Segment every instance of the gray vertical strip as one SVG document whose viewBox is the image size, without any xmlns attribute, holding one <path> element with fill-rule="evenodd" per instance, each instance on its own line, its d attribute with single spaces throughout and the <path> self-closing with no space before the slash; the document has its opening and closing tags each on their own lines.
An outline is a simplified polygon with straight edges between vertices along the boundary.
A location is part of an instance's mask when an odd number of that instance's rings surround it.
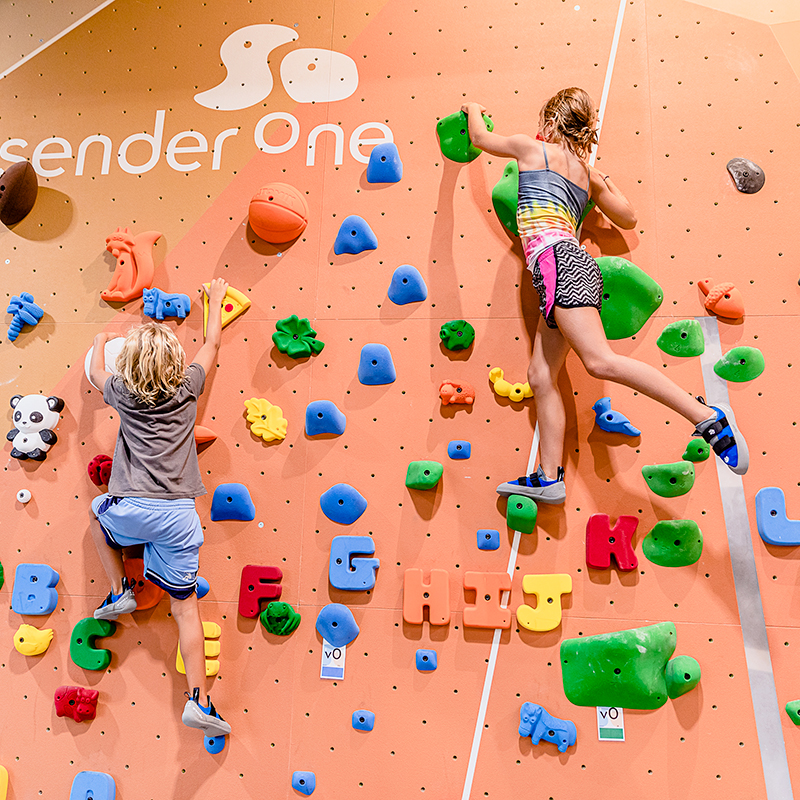
<svg viewBox="0 0 800 800">
<path fill-rule="evenodd" d="M 720 459 L 715 459 L 717 468 L 741 627 L 768 800 L 787 800 L 793 797 L 784 740 L 765 623 L 742 479 L 727 468 Z M 729 405 L 727 383 L 715 373 L 713 367 L 722 354 L 717 319 L 710 317 L 697 318 L 704 331 L 705 353 L 700 357 L 707 402 L 711 405 L 722 404 Z"/>
</svg>

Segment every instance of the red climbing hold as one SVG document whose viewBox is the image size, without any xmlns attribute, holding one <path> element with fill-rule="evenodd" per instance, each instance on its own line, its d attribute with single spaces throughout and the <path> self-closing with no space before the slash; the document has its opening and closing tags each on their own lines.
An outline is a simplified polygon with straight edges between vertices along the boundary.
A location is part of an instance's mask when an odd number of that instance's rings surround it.
<svg viewBox="0 0 800 800">
<path fill-rule="evenodd" d="M 613 555 L 620 570 L 627 571 L 635 569 L 638 565 L 638 560 L 633 549 L 632 538 L 638 526 L 638 517 L 623 515 L 619 517 L 613 529 L 611 528 L 609 514 L 593 514 L 588 521 L 586 531 L 586 562 L 589 567 L 597 569 L 608 569 Z"/>
</svg>

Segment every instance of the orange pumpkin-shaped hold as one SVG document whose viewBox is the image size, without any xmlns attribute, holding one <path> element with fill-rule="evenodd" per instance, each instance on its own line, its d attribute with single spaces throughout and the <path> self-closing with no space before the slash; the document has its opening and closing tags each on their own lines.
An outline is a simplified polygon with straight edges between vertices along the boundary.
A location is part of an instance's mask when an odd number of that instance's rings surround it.
<svg viewBox="0 0 800 800">
<path fill-rule="evenodd" d="M 742 295 L 733 283 L 725 282 L 714 285 L 709 277 L 698 282 L 698 286 L 705 297 L 704 305 L 707 310 L 722 318 L 734 320 L 742 318 L 744 314 L 744 304 Z"/>
</svg>

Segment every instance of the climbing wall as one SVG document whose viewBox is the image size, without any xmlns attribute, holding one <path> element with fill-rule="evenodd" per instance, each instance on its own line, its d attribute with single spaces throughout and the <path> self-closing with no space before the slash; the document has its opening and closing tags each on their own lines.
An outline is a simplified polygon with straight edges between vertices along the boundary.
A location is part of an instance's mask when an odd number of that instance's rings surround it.
<svg viewBox="0 0 800 800">
<path fill-rule="evenodd" d="M 789 516 L 800 514 L 795 393 L 798 247 L 793 236 L 797 191 L 792 166 L 800 124 L 800 15 L 789 1 L 766 13 L 734 0 L 502 1 L 328 0 L 299 4 L 179 1 L 105 5 L 26 61 L 4 63 L 0 168 L 27 157 L 39 171 L 39 199 L 25 220 L 0 232 L 5 298 L 30 291 L 45 313 L 38 325 L 0 343 L 2 398 L 38 393 L 64 398 L 57 443 L 42 463 L 13 460 L 7 443 L 0 498 L 5 629 L 0 678 L 7 721 L 0 759 L 9 772 L 8 798 L 63 798 L 81 769 L 110 774 L 120 799 L 294 796 L 292 772 L 315 772 L 317 797 L 501 797 L 521 793 L 559 800 L 610 791 L 620 797 L 766 797 L 765 753 L 797 779 L 798 733 L 782 705 L 800 697 L 794 654 L 800 646 L 796 548 L 764 544 L 756 531 L 755 494 L 766 485 L 784 489 Z M 604 112 L 597 163 L 629 196 L 639 215 L 636 230 L 622 232 L 591 212 L 581 234 L 588 253 L 633 260 L 663 287 L 663 304 L 639 332 L 612 347 L 660 368 L 691 393 L 707 393 L 700 359 L 668 357 L 655 344 L 667 322 L 707 316 L 724 352 L 740 345 L 759 347 L 767 362 L 760 378 L 727 387 L 752 459 L 742 493 L 757 584 L 748 596 L 763 605 L 769 651 L 754 653 L 741 624 L 723 502 L 729 489 L 711 460 L 699 464 L 692 492 L 670 500 L 650 492 L 641 467 L 679 460 L 692 432 L 685 420 L 635 392 L 590 378 L 572 355 L 560 383 L 567 402 L 566 505 L 540 507 L 534 533 L 510 531 L 495 485 L 525 473 L 534 440 L 535 408 L 494 394 L 488 370 L 499 365 L 511 383 L 525 380 L 538 303 L 517 242 L 499 224 L 490 197 L 506 161 L 485 155 L 466 165 L 442 157 L 435 123 L 469 99 L 485 103 L 499 133 L 534 132 L 539 105 L 562 86 L 586 88 Z M 202 618 L 220 625 L 220 669 L 211 696 L 234 730 L 220 754 L 207 754 L 200 735 L 179 724 L 186 681 L 176 670 L 177 633 L 166 602 L 123 618 L 102 645 L 112 652 L 107 670 L 85 671 L 69 658 L 70 633 L 109 591 L 86 521 L 95 488 L 85 467 L 97 453 L 112 453 L 119 420 L 84 376 L 84 355 L 100 330 L 124 334 L 143 318 L 141 301 L 110 305 L 100 298 L 116 266 L 104 243 L 117 227 L 159 232 L 154 286 L 192 298 L 189 318 L 170 322 L 191 358 L 202 342 L 201 283 L 221 275 L 252 302 L 223 332 L 223 345 L 199 406 L 198 421 L 217 435 L 198 455 L 207 494 L 196 502 L 205 533 L 200 571 L 211 587 L 200 603 Z M 559 651 L 562 641 L 664 622 L 677 626 L 677 655 L 691 655 L 703 669 L 699 687 L 656 710 L 625 710 L 625 741 L 599 741 L 595 708 L 574 706 L 565 697 Z M 466 572 L 511 573 L 510 611 L 536 600 L 522 591 L 523 575 L 561 573 L 572 577 L 560 625 L 548 631 L 464 627 L 463 611 L 481 598 L 463 587 Z M 267 245 L 248 226 L 248 202 L 259 188 L 272 180 L 292 184 L 307 198 L 310 224 L 293 244 Z M 283 598 L 303 615 L 295 633 L 278 637 L 237 612 L 241 569 L 247 564 L 280 567 Z M 586 521 L 595 513 L 636 516 L 637 570 L 591 570 L 585 560 Z M 340 534 L 371 536 L 381 565 L 371 591 L 340 592 L 327 581 L 331 539 Z M 642 556 L 641 541 L 658 520 L 694 519 L 704 534 L 703 556 L 691 567 L 661 568 Z M 447 626 L 403 621 L 403 580 L 408 569 L 447 571 L 452 618 Z M 321 680 L 322 641 L 313 623 L 327 603 L 345 603 L 359 625 L 341 680 Z M 357 86 L 344 100 L 297 102 L 298 84 L 320 87 L 302 47 L 347 54 L 357 67 Z M 21 616 L 10 608 L 14 573 L 20 563 L 46 563 L 59 573 L 58 602 L 49 616 Z M 527 700 L 576 723 L 578 742 L 565 751 L 518 736 L 520 705 Z M 272 345 L 275 323 L 293 314 L 309 319 L 326 348 L 308 359 L 293 360 Z M 254 521 L 210 521 L 214 487 L 231 481 L 246 484 L 256 507 Z M 744 297 L 746 316 L 733 324 L 706 314 L 697 282 L 733 282 Z M 338 482 L 355 486 L 369 504 L 353 526 L 334 523 L 320 510 L 320 495 Z M 280 407 L 289 424 L 286 439 L 267 443 L 250 433 L 243 401 L 263 397 Z M 65 683 L 99 690 L 97 719 L 79 723 L 56 715 L 52 694 Z M 356 378 L 361 348 L 369 342 L 388 346 L 398 375 L 390 385 L 365 386 Z M 402 181 L 368 184 L 365 164 L 374 140 L 394 139 L 403 162 Z M 305 408 L 313 400 L 332 400 L 348 419 L 343 436 L 311 438 L 304 434 Z M 377 236 L 377 250 L 336 256 L 333 242 L 346 216 L 362 216 Z M 386 294 L 394 269 L 414 264 L 428 284 L 426 301 L 396 306 Z M 634 440 L 597 429 L 591 406 L 604 395 L 643 432 Z M 739 193 L 724 166 L 735 155 L 753 159 L 768 176 L 757 195 Z M 452 354 L 440 345 L 439 326 L 453 318 L 471 321 L 477 336 L 470 350 Z M 405 488 L 407 464 L 424 458 L 444 464 L 443 478 L 432 492 Z M 46 653 L 27 657 L 13 648 L 13 636 L 22 622 L 55 631 Z M 472 407 L 442 406 L 437 387 L 445 380 L 468 382 L 477 390 Z M 27 57 L 37 34 L 23 12 L 8 25 L 8 44 Z M 752 701 L 753 669 L 773 679 L 780 710 Z M 228 79 L 227 111 L 193 99 Z M 350 717 L 357 708 L 375 712 L 374 731 L 354 731 Z M 499 550 L 478 550 L 477 529 L 500 530 Z M 419 648 L 437 651 L 436 671 L 415 669 Z M 448 441 L 470 441 L 471 459 L 448 459 Z M 264 40 L 241 30 L 256 23 L 282 26 Z M 757 733 L 756 712 L 772 720 L 773 737 Z M 235 66 L 219 48 L 236 45 Z M 32 492 L 27 505 L 14 500 L 21 488 Z"/>
</svg>

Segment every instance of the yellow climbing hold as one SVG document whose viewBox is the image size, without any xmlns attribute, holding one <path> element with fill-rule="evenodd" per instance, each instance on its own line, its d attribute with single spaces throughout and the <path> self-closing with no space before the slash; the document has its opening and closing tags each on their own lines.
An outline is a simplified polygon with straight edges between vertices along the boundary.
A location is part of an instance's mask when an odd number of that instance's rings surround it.
<svg viewBox="0 0 800 800">
<path fill-rule="evenodd" d="M 255 436 L 260 436 L 267 442 L 278 439 L 282 440 L 286 436 L 288 421 L 283 417 L 282 409 L 263 398 L 252 398 L 244 402 L 247 410 L 247 422 L 251 424 L 251 431 Z"/>
<path fill-rule="evenodd" d="M 504 379 L 504 373 L 501 368 L 495 367 L 490 370 L 489 377 L 494 386 L 494 389 L 497 395 L 503 397 L 508 397 L 515 402 L 519 402 L 527 398 L 533 397 L 533 393 L 528 382 L 522 383 L 511 383 Z"/>
<path fill-rule="evenodd" d="M 221 627 L 215 622 L 202 621 L 205 643 L 204 644 L 206 673 L 207 678 L 214 676 L 219 672 L 220 664 L 218 658 L 221 651 L 220 644 L 218 640 L 221 634 Z M 179 673 L 186 674 L 185 665 L 181 654 L 179 642 L 176 659 L 176 668 Z"/>
<path fill-rule="evenodd" d="M 26 656 L 31 656 L 43 654 L 48 648 L 53 637 L 53 629 L 38 629 L 28 624 L 21 624 L 14 636 L 14 645 L 17 651 Z"/>
</svg>

